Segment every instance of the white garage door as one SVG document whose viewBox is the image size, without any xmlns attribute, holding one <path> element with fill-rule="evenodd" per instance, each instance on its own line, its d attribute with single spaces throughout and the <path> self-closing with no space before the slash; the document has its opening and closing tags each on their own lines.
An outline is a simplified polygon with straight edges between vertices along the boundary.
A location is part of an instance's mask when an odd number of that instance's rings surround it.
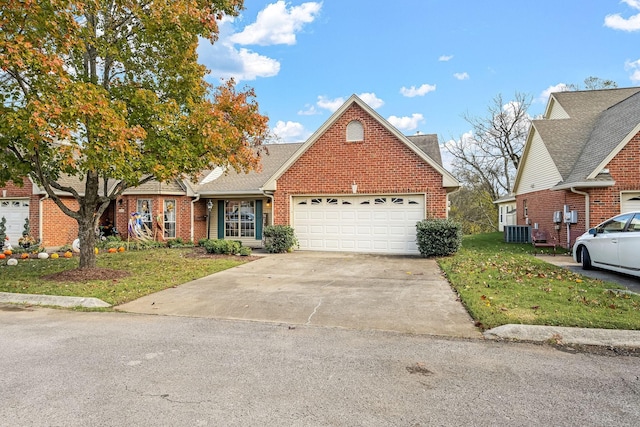
<svg viewBox="0 0 640 427">
<path fill-rule="evenodd" d="M 29 199 L 18 199 L 14 200 L 10 199 L 0 200 L 0 221 L 3 216 L 6 220 L 5 224 L 6 228 L 5 234 L 9 237 L 12 246 L 18 246 L 18 239 L 21 237 L 24 230 L 25 219 L 29 216 Z M 2 246 L 1 241 L 0 246 Z"/>
<path fill-rule="evenodd" d="M 412 195 L 392 195 L 387 196 L 335 196 L 293 197 L 293 226 L 301 249 L 306 250 L 333 251 L 397 254 L 419 254 L 416 242 L 416 223 L 424 218 L 424 197 Z"/>
<path fill-rule="evenodd" d="M 640 193 L 623 193 L 621 199 L 621 213 L 633 211 L 640 211 Z"/>
</svg>

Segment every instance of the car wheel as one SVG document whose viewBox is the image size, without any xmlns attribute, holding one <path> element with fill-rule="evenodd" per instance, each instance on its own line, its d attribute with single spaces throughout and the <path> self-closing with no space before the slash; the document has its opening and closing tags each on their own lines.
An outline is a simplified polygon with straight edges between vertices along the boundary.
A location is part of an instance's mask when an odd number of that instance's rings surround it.
<svg viewBox="0 0 640 427">
<path fill-rule="evenodd" d="M 581 255 L 582 267 L 584 270 L 588 270 L 592 269 L 592 266 L 590 256 L 588 250 L 583 246 L 581 249 Z"/>
</svg>

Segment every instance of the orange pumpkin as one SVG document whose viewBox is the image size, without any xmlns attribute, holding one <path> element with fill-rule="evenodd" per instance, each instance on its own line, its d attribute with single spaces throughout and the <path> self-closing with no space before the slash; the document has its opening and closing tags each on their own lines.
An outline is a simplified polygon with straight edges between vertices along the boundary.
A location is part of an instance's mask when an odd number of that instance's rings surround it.
<svg viewBox="0 0 640 427">
<path fill-rule="evenodd" d="M 66 251 L 68 252 L 65 252 L 63 256 L 66 258 L 72 258 L 73 256 L 72 252 L 70 251 Z"/>
<path fill-rule="evenodd" d="M 118 248 L 118 252 L 124 252 L 125 250 L 126 249 L 122 246 Z"/>
<path fill-rule="evenodd" d="M 22 253 L 20 258 L 22 259 L 26 259 L 29 258 L 29 254 L 27 253 Z"/>
<path fill-rule="evenodd" d="M 10 256 L 11 254 L 12 256 L 12 251 L 9 249 L 8 249 L 4 251 L 4 255 Z"/>
<path fill-rule="evenodd" d="M 108 253 L 116 253 L 117 251 L 117 249 L 115 248 L 109 248 L 108 251 Z"/>
<path fill-rule="evenodd" d="M 3 253 L 0 253 L 0 259 L 5 259 L 6 257 L 7 256 Z"/>
</svg>

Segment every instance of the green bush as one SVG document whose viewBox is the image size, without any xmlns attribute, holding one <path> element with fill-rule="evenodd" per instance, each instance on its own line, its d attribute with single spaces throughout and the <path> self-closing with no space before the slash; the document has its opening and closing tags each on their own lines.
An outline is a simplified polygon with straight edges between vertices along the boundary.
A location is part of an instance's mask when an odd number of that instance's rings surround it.
<svg viewBox="0 0 640 427">
<path fill-rule="evenodd" d="M 202 245 L 203 245 L 207 253 L 222 254 L 226 254 L 231 255 L 239 253 L 241 248 L 241 244 L 239 241 L 219 239 L 212 239 L 208 240 L 202 241 Z"/>
<path fill-rule="evenodd" d="M 251 255 L 252 251 L 252 249 L 251 248 L 246 246 L 242 246 L 239 251 L 238 254 L 242 256 L 247 256 Z"/>
<path fill-rule="evenodd" d="M 166 242 L 167 247 L 174 248 L 181 248 L 192 247 L 195 245 L 190 240 L 186 241 L 179 237 L 172 239 L 168 239 Z"/>
<path fill-rule="evenodd" d="M 453 254 L 459 250 L 462 244 L 462 224 L 448 219 L 427 219 L 421 221 L 416 224 L 417 234 L 417 242 L 420 253 L 425 257 L 436 257 L 445 256 Z"/>
<path fill-rule="evenodd" d="M 289 226 L 279 225 L 272 226 L 267 226 L 264 228 L 263 235 L 265 239 L 265 250 L 270 253 L 282 253 L 291 251 L 298 243 L 294 233 L 294 229 Z"/>
</svg>

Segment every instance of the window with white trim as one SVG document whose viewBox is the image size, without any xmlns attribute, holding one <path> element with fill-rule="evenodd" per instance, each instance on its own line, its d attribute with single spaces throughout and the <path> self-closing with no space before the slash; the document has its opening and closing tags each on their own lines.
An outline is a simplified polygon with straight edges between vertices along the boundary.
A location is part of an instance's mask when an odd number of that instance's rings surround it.
<svg viewBox="0 0 640 427">
<path fill-rule="evenodd" d="M 163 226 L 164 230 L 164 239 L 172 238 L 176 238 L 176 201 L 172 199 L 170 200 L 164 200 L 164 212 L 163 216 L 164 220 Z"/>
<path fill-rule="evenodd" d="M 140 219 L 144 227 L 148 230 L 152 230 L 153 225 L 152 220 L 152 199 L 137 199 L 137 211 L 140 215 Z"/>
<path fill-rule="evenodd" d="M 225 238 L 232 238 L 255 237 L 255 200 L 229 200 L 225 202 Z"/>
</svg>

